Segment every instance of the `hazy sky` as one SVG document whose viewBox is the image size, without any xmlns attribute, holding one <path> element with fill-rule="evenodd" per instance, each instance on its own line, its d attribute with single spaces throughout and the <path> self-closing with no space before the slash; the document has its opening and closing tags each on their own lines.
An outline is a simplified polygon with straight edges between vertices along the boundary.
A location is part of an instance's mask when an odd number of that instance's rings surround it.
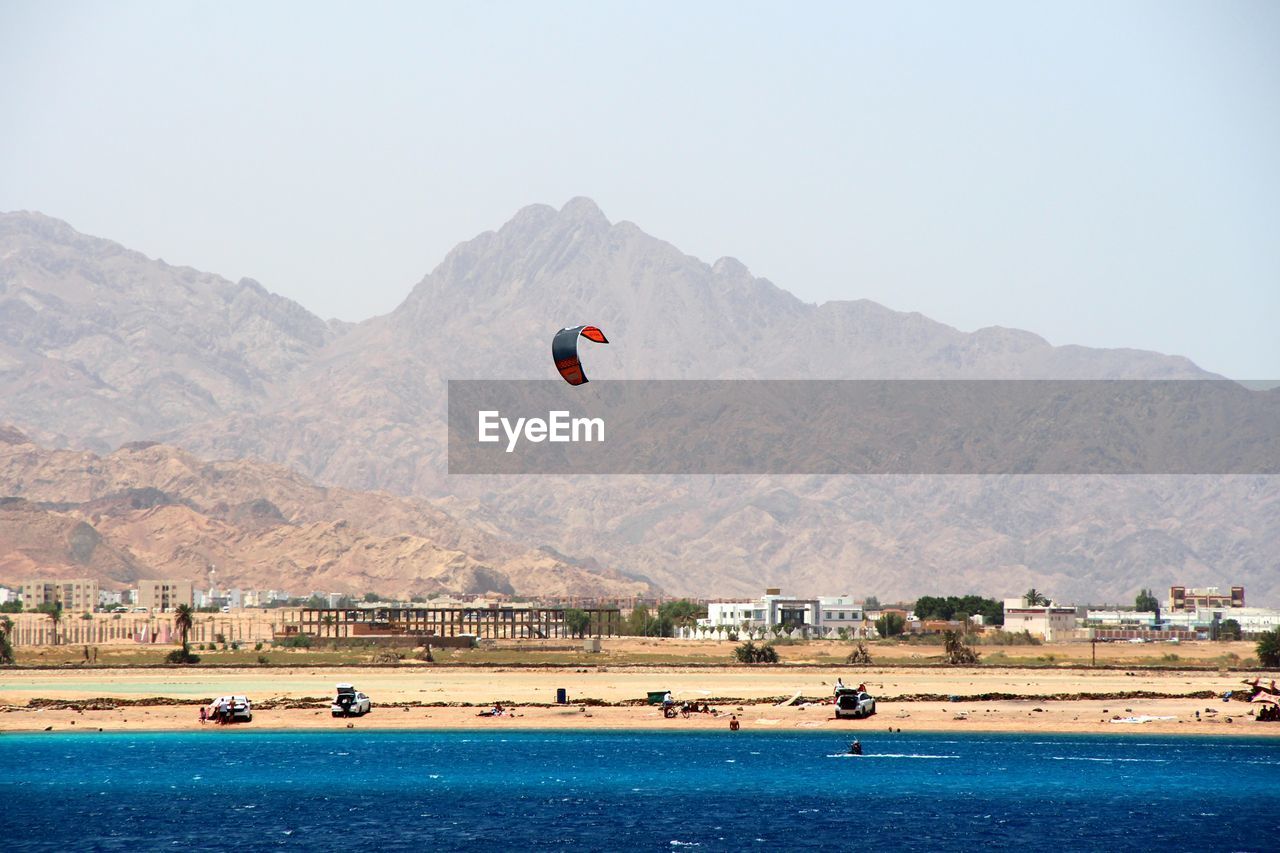
<svg viewBox="0 0 1280 853">
<path fill-rule="evenodd" d="M 708 262 L 729 254 L 807 301 L 865 297 L 969 330 L 992 324 L 1030 329 L 1056 343 L 1139 347 L 1188 355 L 1206 368 L 1239 378 L 1280 378 L 1280 2 L 742 4 L 734 3 L 55 3 L 0 0 L 0 210 L 36 209 L 174 264 L 255 279 L 324 316 L 356 320 L 389 310 L 458 242 L 499 226 L 523 205 L 592 196 L 613 221 L 626 219 Z"/>
</svg>

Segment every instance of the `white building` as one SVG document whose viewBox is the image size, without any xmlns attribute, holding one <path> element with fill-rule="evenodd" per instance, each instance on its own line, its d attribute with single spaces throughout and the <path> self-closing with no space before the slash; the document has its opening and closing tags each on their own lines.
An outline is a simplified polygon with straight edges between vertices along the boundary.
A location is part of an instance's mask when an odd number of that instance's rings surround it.
<svg viewBox="0 0 1280 853">
<path fill-rule="evenodd" d="M 843 628 L 850 637 L 862 636 L 866 628 L 863 607 L 847 595 L 802 599 L 782 595 L 780 589 L 770 588 L 761 598 L 744 601 L 714 602 L 708 605 L 708 616 L 698 622 L 698 631 L 724 633 L 728 631 L 771 631 L 777 627 L 806 631 L 810 636 L 835 638 Z"/>
<path fill-rule="evenodd" d="M 821 636 L 831 638 L 839 637 L 842 629 L 848 638 L 865 637 L 870 630 L 870 636 L 876 636 L 874 628 L 866 621 L 862 605 L 846 595 L 829 597 L 819 597 L 821 617 L 819 624 Z"/>
<path fill-rule="evenodd" d="M 1027 631 L 1028 633 L 1042 637 L 1045 641 L 1051 642 L 1071 638 L 1077 626 L 1076 611 L 1075 607 L 1061 607 L 1054 604 L 1029 606 L 1022 597 L 1004 600 L 1004 630 L 1011 632 Z"/>
<path fill-rule="evenodd" d="M 819 632 L 821 624 L 821 607 L 818 599 L 799 599 L 783 596 L 779 588 L 770 588 L 761 598 L 750 601 L 712 603 L 708 605 L 708 616 L 698 622 L 699 629 L 750 630 L 770 631 L 778 627 L 792 629 L 807 629 L 812 632 Z"/>
<path fill-rule="evenodd" d="M 0 586 L 0 604 L 6 604 L 10 602 L 18 600 L 20 597 L 17 591 L 9 588 Z"/>
<path fill-rule="evenodd" d="M 1175 612 L 1162 615 L 1162 626 L 1174 628 L 1184 628 L 1190 630 L 1211 631 L 1214 621 L 1223 622 L 1229 619 L 1238 622 L 1242 635 L 1252 635 L 1264 633 L 1280 627 L 1280 610 L 1269 608 L 1247 607 L 1230 607 L 1208 610 L 1203 609 Z"/>
<path fill-rule="evenodd" d="M 1118 610 L 1087 610 L 1085 620 L 1087 625 L 1091 627 L 1114 629 L 1124 629 L 1128 628 L 1143 629 L 1152 629 L 1156 627 L 1156 613 L 1148 611 Z"/>
</svg>

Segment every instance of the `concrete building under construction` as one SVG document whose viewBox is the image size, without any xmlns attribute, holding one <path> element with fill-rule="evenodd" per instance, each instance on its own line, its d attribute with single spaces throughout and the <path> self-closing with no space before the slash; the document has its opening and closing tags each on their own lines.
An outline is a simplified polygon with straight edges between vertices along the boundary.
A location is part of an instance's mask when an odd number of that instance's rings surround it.
<svg viewBox="0 0 1280 853">
<path fill-rule="evenodd" d="M 357 608 L 303 608 L 297 623 L 298 633 L 315 637 L 336 639 L 402 637 L 428 641 L 432 638 L 473 637 L 477 639 L 548 639 L 577 637 L 613 637 L 619 634 L 622 623 L 620 609 L 600 607 L 576 609 L 515 604 L 495 604 L 490 606 L 436 607 L 422 605 Z M 582 620 L 582 625 L 574 624 L 574 618 Z"/>
</svg>

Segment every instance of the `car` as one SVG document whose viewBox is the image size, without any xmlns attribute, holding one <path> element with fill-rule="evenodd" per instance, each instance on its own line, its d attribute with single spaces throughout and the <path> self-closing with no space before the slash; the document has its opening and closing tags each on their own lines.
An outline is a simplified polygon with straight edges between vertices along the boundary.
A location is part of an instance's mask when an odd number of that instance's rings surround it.
<svg viewBox="0 0 1280 853">
<path fill-rule="evenodd" d="M 251 701 L 244 695 L 232 695 L 215 698 L 208 707 L 209 718 L 216 721 L 232 723 L 237 722 L 251 722 L 253 718 Z M 221 716 L 225 710 L 229 710 L 229 719 Z"/>
<path fill-rule="evenodd" d="M 864 691 L 860 691 L 855 688 L 840 688 L 835 695 L 835 714 L 837 719 L 860 719 L 876 714 L 876 703 L 874 698 Z"/>
<path fill-rule="evenodd" d="M 356 690 L 352 684 L 341 683 L 336 686 L 336 696 L 331 705 L 332 717 L 362 716 L 372 711 L 372 704 L 370 698 L 362 692 Z"/>
</svg>

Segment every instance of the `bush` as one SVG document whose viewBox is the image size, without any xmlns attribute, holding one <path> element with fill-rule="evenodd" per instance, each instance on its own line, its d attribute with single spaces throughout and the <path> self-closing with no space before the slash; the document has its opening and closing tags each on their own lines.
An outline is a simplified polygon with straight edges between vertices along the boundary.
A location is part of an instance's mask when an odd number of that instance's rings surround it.
<svg viewBox="0 0 1280 853">
<path fill-rule="evenodd" d="M 963 637 L 959 632 L 948 631 L 943 634 L 944 640 L 945 662 L 955 665 L 968 665 L 977 664 L 980 655 L 965 643 Z"/>
<path fill-rule="evenodd" d="M 169 653 L 166 657 L 166 662 L 172 664 L 196 664 L 200 662 L 200 657 L 182 649 L 177 649 Z"/>
<path fill-rule="evenodd" d="M 255 644 L 254 650 L 259 652 L 263 650 L 264 644 L 260 641 Z"/>
<path fill-rule="evenodd" d="M 230 645 L 230 649 L 237 652 L 240 648 L 240 643 L 237 641 L 233 641 Z"/>
<path fill-rule="evenodd" d="M 391 649 L 382 649 L 373 654 L 372 662 L 376 664 L 388 664 L 399 663 L 403 658 L 403 654 Z"/>
<path fill-rule="evenodd" d="M 859 642 L 856 647 L 849 655 L 845 663 L 857 665 L 871 665 L 872 659 L 865 643 Z"/>
<path fill-rule="evenodd" d="M 264 655 L 259 654 L 257 657 L 257 664 L 268 664 L 269 662 L 268 658 Z"/>
<path fill-rule="evenodd" d="M 779 662 L 779 654 L 772 644 L 765 644 L 757 647 L 753 641 L 748 641 L 737 647 L 734 652 L 736 660 L 741 663 L 754 664 L 775 664 Z"/>
<path fill-rule="evenodd" d="M 984 645 L 1009 646 L 1032 645 L 1041 645 L 1042 641 L 1039 637 L 1033 636 L 1025 629 L 1021 631 L 989 631 L 979 637 L 977 643 Z"/>
<path fill-rule="evenodd" d="M 312 639 L 310 635 L 304 634 L 296 634 L 276 644 L 286 648 L 310 648 L 312 645 Z"/>
<path fill-rule="evenodd" d="M 1256 652 L 1261 665 L 1265 667 L 1280 667 L 1280 627 L 1260 636 L 1256 646 Z"/>
</svg>

